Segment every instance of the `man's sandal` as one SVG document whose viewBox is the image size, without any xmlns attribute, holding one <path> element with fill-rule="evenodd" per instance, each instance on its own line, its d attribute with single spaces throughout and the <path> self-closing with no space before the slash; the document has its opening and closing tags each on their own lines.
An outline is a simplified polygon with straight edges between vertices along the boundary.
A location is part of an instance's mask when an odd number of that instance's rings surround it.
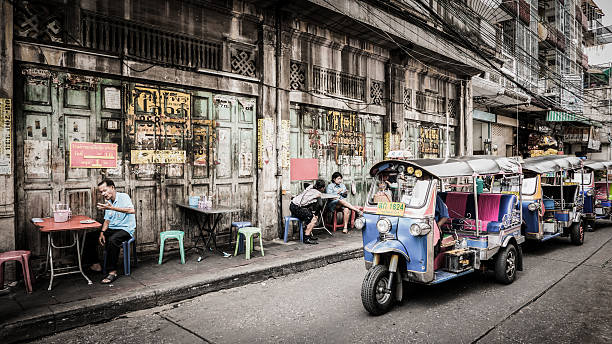
<svg viewBox="0 0 612 344">
<path fill-rule="evenodd" d="M 103 284 L 109 284 L 115 281 L 118 277 L 118 275 L 116 274 L 110 274 L 110 273 L 100 282 Z"/>
</svg>

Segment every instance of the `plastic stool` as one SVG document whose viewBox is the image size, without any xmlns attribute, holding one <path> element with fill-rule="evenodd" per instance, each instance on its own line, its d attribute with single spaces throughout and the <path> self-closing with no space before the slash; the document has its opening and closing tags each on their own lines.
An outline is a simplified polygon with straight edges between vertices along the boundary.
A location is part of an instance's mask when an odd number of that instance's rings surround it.
<svg viewBox="0 0 612 344">
<path fill-rule="evenodd" d="M 176 239 L 179 241 L 179 245 L 181 258 L 181 264 L 185 264 L 184 251 L 183 241 L 184 233 L 183 231 L 173 230 L 171 231 L 165 231 L 160 233 L 160 239 L 161 243 L 160 246 L 160 252 L 159 257 L 158 264 L 162 264 L 164 249 L 164 244 L 166 239 Z"/>
<path fill-rule="evenodd" d="M 253 238 L 254 235 L 257 234 L 259 235 L 259 240 L 261 252 L 261 255 L 264 256 L 264 251 L 262 237 L 261 229 L 256 227 L 245 227 L 238 229 L 237 241 L 236 244 L 234 257 L 238 254 L 239 243 L 241 233 L 245 238 L 246 248 L 245 253 L 246 251 L 246 259 L 249 260 L 250 258 L 250 254 L 254 251 Z"/>
<path fill-rule="evenodd" d="M 135 237 L 133 237 L 127 241 L 122 242 L 123 254 L 124 274 L 128 277 L 131 273 L 131 259 L 130 246 L 133 242 L 134 248 L 134 267 L 137 267 L 137 261 L 136 248 Z M 106 276 L 106 269 L 107 251 L 105 248 L 103 255 L 103 266 L 102 273 Z"/>
<path fill-rule="evenodd" d="M 285 216 L 284 218 L 285 222 L 284 233 L 284 242 L 287 243 L 288 239 L 288 234 L 289 226 L 292 221 L 297 221 L 299 226 L 300 234 L 300 241 L 303 242 L 303 225 L 301 220 L 295 217 L 289 216 Z"/>
<path fill-rule="evenodd" d="M 230 239 L 234 237 L 233 234 L 233 228 L 236 227 L 238 231 L 238 229 L 246 227 L 251 227 L 252 223 L 248 221 L 244 221 L 240 222 L 232 222 L 230 229 Z M 239 253 L 242 253 L 244 250 L 244 246 L 242 240 L 238 240 L 239 244 Z M 230 240 L 230 245 L 231 245 L 231 241 Z"/>
<path fill-rule="evenodd" d="M 32 284 L 32 277 L 34 275 L 30 273 L 30 268 L 29 259 L 31 255 L 31 251 L 22 250 L 17 251 L 11 251 L 0 253 L 0 289 L 4 288 L 4 263 L 8 261 L 18 261 L 21 263 L 24 281 L 27 293 L 32 293 L 33 289 Z"/>
</svg>

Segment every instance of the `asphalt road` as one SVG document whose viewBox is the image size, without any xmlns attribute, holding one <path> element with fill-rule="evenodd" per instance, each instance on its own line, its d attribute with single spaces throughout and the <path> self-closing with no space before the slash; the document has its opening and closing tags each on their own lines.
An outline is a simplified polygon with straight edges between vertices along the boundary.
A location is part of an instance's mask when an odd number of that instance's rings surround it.
<svg viewBox="0 0 612 344">
<path fill-rule="evenodd" d="M 363 260 L 351 260 L 265 282 L 209 294 L 184 302 L 130 314 L 107 323 L 86 326 L 42 339 L 37 343 L 197 343 L 201 342 L 222 343 L 282 342 L 287 343 L 395 343 L 399 342 L 450 343 L 612 343 L 612 226 L 586 234 L 584 246 L 572 246 L 567 239 L 554 239 L 545 243 L 525 247 L 525 268 L 512 285 L 500 285 L 489 275 L 473 274 L 436 286 L 411 286 L 406 292 L 407 301 L 381 317 L 370 317 L 361 305 L 360 288 L 365 271 Z"/>
</svg>

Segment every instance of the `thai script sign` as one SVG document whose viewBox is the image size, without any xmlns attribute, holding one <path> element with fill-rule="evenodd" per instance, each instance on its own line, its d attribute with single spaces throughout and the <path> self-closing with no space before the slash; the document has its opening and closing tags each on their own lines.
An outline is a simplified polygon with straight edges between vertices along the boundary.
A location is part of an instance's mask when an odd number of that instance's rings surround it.
<svg viewBox="0 0 612 344">
<path fill-rule="evenodd" d="M 11 175 L 12 145 L 12 100 L 7 98 L 0 98 L 0 128 L 1 132 L 0 153 L 0 175 Z"/>
<path fill-rule="evenodd" d="M 185 159 L 186 155 L 184 150 L 131 150 L 131 164 L 153 164 L 157 163 L 164 164 L 181 164 L 185 163 Z"/>
<path fill-rule="evenodd" d="M 70 147 L 70 168 L 117 168 L 117 144 L 111 143 L 101 143 L 79 142 L 71 142 Z"/>
</svg>

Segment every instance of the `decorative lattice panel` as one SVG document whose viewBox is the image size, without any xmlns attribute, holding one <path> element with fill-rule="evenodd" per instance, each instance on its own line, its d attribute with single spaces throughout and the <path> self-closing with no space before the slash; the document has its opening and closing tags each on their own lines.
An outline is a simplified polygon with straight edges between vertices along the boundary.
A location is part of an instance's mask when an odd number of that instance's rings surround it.
<svg viewBox="0 0 612 344">
<path fill-rule="evenodd" d="M 371 84 L 370 92 L 371 98 L 371 103 L 377 105 L 382 105 L 384 85 L 383 82 L 377 81 L 372 81 Z"/>
<path fill-rule="evenodd" d="M 412 107 L 412 90 L 407 88 L 404 88 L 403 97 L 403 102 L 405 111 L 406 110 L 410 110 Z"/>
<path fill-rule="evenodd" d="M 50 42 L 63 42 L 64 9 L 61 5 L 34 3 L 30 1 L 20 1 L 15 11 L 15 18 L 14 25 L 15 35 L 21 37 Z"/>
<path fill-rule="evenodd" d="M 504 136 L 504 127 L 498 124 L 492 124 L 491 127 L 491 135 L 500 137 Z"/>
<path fill-rule="evenodd" d="M 452 118 L 458 118 L 459 114 L 459 100 L 457 99 L 449 99 L 448 104 L 449 109 L 448 107 L 449 116 Z"/>
<path fill-rule="evenodd" d="M 290 66 L 290 90 L 304 90 L 305 86 L 306 76 L 304 64 L 296 61 L 291 61 Z"/>
<path fill-rule="evenodd" d="M 256 68 L 256 55 L 253 51 L 249 51 L 240 49 L 231 49 L 231 68 L 232 72 L 238 74 L 250 77 L 257 77 Z"/>
</svg>

